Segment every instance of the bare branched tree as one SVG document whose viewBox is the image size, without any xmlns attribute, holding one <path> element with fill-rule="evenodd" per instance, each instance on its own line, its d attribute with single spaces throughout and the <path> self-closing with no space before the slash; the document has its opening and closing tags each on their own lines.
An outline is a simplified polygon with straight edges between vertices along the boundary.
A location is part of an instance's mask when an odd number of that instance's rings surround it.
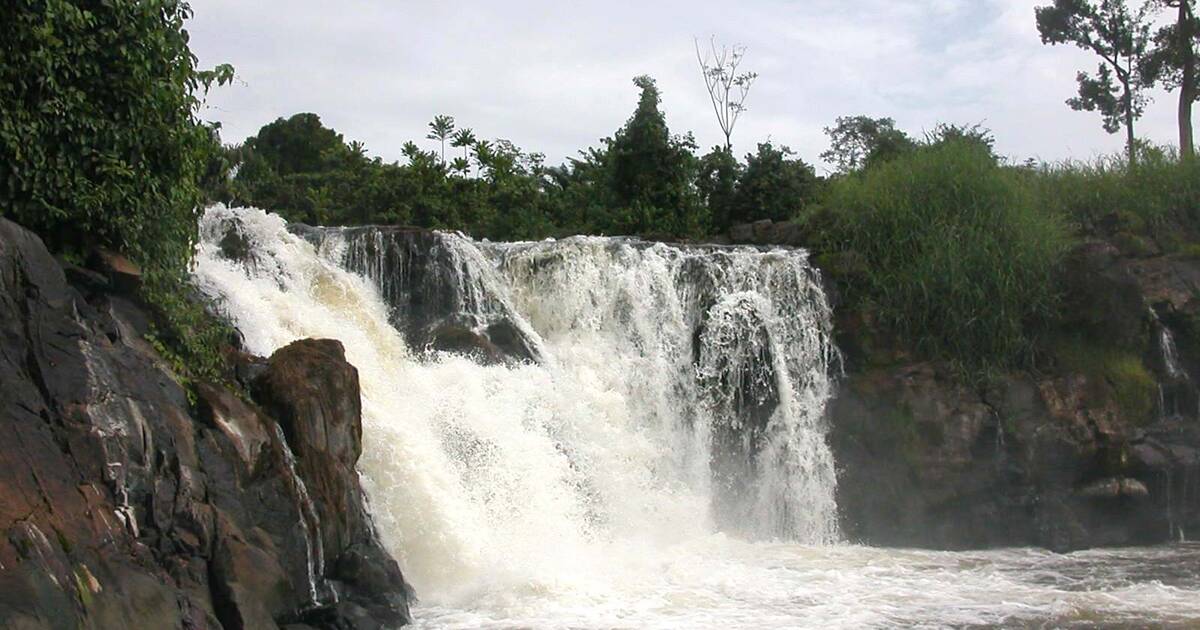
<svg viewBox="0 0 1200 630">
<path fill-rule="evenodd" d="M 737 120 L 746 109 L 744 104 L 757 73 L 751 72 L 738 73 L 738 69 L 744 57 L 746 47 L 741 45 L 725 46 L 718 46 L 715 37 L 711 37 L 707 51 L 702 51 L 699 40 L 695 40 L 696 55 L 718 122 L 726 140 L 726 150 L 731 150 L 731 136 Z"/>
</svg>

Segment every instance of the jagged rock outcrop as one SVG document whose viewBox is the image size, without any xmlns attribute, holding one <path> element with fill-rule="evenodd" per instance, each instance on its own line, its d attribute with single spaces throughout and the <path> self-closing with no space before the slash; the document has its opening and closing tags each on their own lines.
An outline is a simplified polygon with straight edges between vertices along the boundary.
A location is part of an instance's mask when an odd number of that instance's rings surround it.
<svg viewBox="0 0 1200 630">
<path fill-rule="evenodd" d="M 378 544 L 362 504 L 353 467 L 360 449 L 357 381 L 334 342 L 304 341 L 258 370 L 268 412 L 224 388 L 198 383 L 191 394 L 144 338 L 150 323 L 147 313 L 113 286 L 129 280 L 56 263 L 36 236 L 0 218 L 0 383 L 0 587 L 0 628 L 270 628 L 291 623 L 330 628 L 388 628 L 408 621 L 408 591 L 396 566 Z M 304 369 L 281 365 L 299 354 L 319 357 L 320 368 Z M 277 386 L 270 376 L 281 372 L 291 376 Z"/>
<path fill-rule="evenodd" d="M 410 593 L 396 563 L 383 552 L 365 506 L 355 465 L 362 453 L 361 402 L 357 370 L 346 362 L 342 343 L 332 340 L 306 340 L 293 343 L 273 353 L 266 370 L 253 382 L 254 397 L 279 423 L 296 457 L 299 476 L 305 480 L 307 493 L 312 499 L 324 557 L 326 577 L 339 597 L 333 607 L 344 618 L 389 619 L 398 611 L 406 611 Z"/>
</svg>

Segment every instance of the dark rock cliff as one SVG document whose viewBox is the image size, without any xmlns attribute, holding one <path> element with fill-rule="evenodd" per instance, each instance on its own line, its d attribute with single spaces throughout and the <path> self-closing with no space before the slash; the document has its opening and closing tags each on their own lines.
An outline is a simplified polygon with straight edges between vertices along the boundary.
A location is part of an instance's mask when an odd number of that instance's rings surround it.
<svg viewBox="0 0 1200 630">
<path fill-rule="evenodd" d="M 1065 322 L 1045 352 L 1054 358 L 1044 369 L 998 375 L 982 383 L 966 379 L 946 365 L 918 360 L 899 343 L 878 332 L 867 315 L 850 308 L 835 308 L 838 343 L 846 355 L 846 372 L 829 410 L 830 440 L 838 470 L 838 500 L 843 532 L 851 541 L 880 545 L 953 549 L 1029 545 L 1061 550 L 1100 546 L 1158 543 L 1200 534 L 1200 260 L 1180 255 L 1134 255 L 1099 239 L 1079 244 L 1065 265 Z M 730 236 L 734 242 L 804 246 L 805 233 L 795 224 L 763 222 L 736 227 Z"/>
<path fill-rule="evenodd" d="M 242 358 L 257 405 L 224 388 L 197 383 L 192 396 L 144 338 L 149 326 L 148 314 L 120 291 L 128 273 L 104 275 L 54 261 L 36 235 L 0 218 L 0 476 L 0 628 L 383 628 L 407 622 L 410 592 L 398 568 L 379 545 L 363 503 L 354 466 L 361 451 L 358 376 L 334 341 L 300 341 L 278 352 L 268 361 Z"/>
</svg>

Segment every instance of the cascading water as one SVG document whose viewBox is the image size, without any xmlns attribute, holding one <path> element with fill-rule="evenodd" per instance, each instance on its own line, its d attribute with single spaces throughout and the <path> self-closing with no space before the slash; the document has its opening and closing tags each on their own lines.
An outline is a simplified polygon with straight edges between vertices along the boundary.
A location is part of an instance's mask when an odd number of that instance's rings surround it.
<svg viewBox="0 0 1200 630">
<path fill-rule="evenodd" d="M 1022 578 L 1019 567 L 1050 561 L 1034 552 L 1001 552 L 961 565 L 954 554 L 884 551 L 837 545 L 834 462 L 825 441 L 823 414 L 839 359 L 830 339 L 830 311 L 818 279 L 802 250 L 686 247 L 593 237 L 515 244 L 479 243 L 459 235 L 384 228 L 325 229 L 290 226 L 273 214 L 217 206 L 204 216 L 194 279 L 243 332 L 248 350 L 265 356 L 299 337 L 337 338 L 359 371 L 363 398 L 363 481 L 380 534 L 418 591 L 418 625 L 468 627 L 720 627 L 919 625 L 932 618 L 951 625 L 985 624 L 1014 619 L 1057 619 L 1066 612 L 1138 615 L 1159 606 L 1200 615 L 1188 591 L 1157 590 L 1073 595 Z"/>
<path fill-rule="evenodd" d="M 300 336 L 329 336 L 344 340 L 350 360 L 363 372 L 366 453 L 363 464 L 372 502 L 392 547 L 409 566 L 415 582 L 463 584 L 463 577 L 512 567 L 514 554 L 551 563 L 561 552 L 544 547 L 547 536 L 587 556 L 610 544 L 665 544 L 724 528 L 745 535 L 825 543 L 835 540 L 834 466 L 821 425 L 835 351 L 829 340 L 830 314 L 817 277 L 801 251 L 670 247 L 602 237 L 516 245 L 478 244 L 456 234 L 442 234 L 422 252 L 397 255 L 397 235 L 373 230 L 308 230 L 304 238 L 291 234 L 277 217 L 214 207 L 206 216 L 196 278 L 238 323 L 251 350 L 265 354 Z M 482 332 L 505 320 L 535 348 L 543 361 L 484 367 L 455 356 L 414 354 L 391 325 L 416 295 Z M 222 254 L 219 243 L 236 221 L 254 256 L 239 262 Z M 421 555 L 425 537 L 439 540 L 428 556 Z"/>
</svg>

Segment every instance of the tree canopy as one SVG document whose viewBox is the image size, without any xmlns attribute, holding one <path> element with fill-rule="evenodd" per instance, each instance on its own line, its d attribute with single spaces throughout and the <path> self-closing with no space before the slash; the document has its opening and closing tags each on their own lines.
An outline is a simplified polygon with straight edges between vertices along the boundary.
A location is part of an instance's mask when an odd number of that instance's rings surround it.
<svg viewBox="0 0 1200 630">
<path fill-rule="evenodd" d="M 192 16 L 188 3 L 175 0 L 82 2 L 66 0 L 10 0 L 0 12 L 0 188 L 0 213 L 37 232 L 58 253 L 76 261 L 97 246 L 123 252 L 143 270 L 142 295 L 158 309 L 155 329 L 172 352 L 184 357 L 191 373 L 214 371 L 216 340 L 223 335 L 188 298 L 184 283 L 198 233 L 198 216 L 205 198 L 201 186 L 219 183 L 222 161 L 215 127 L 203 124 L 197 115 L 204 92 L 211 84 L 229 81 L 234 71 L 229 65 L 202 71 L 189 48 L 184 22 Z"/>
<path fill-rule="evenodd" d="M 872 164 L 882 163 L 913 148 L 916 144 L 907 134 L 896 128 L 894 119 L 888 118 L 875 118 L 860 115 L 849 117 L 838 117 L 834 126 L 825 128 L 826 133 L 830 139 L 830 147 L 821 154 L 821 158 L 834 165 L 838 173 L 845 174 L 858 170 Z"/>
<path fill-rule="evenodd" d="M 1038 7 L 1035 11 L 1037 26 L 1043 43 L 1051 45 L 1071 44 L 1095 54 L 1101 59 L 1095 74 L 1084 71 L 1077 73 L 1078 95 L 1068 100 L 1067 105 L 1078 111 L 1095 111 L 1101 115 L 1104 130 L 1116 134 L 1124 127 L 1126 134 L 1126 147 L 1131 163 L 1136 160 L 1135 121 L 1140 118 L 1148 101 L 1145 91 L 1148 83 L 1142 73 L 1150 41 L 1150 4 L 1141 4 L 1133 8 L 1127 0 L 1056 0 L 1052 5 Z"/>
<path fill-rule="evenodd" d="M 1164 7 L 1176 9 L 1175 21 L 1161 27 L 1154 35 L 1154 47 L 1144 59 L 1142 73 L 1146 83 L 1160 85 L 1169 90 L 1178 90 L 1178 121 L 1180 153 L 1186 159 L 1194 157 L 1194 136 L 1192 120 L 1193 104 L 1200 100 L 1200 23 L 1195 0 L 1156 0 Z"/>
</svg>

